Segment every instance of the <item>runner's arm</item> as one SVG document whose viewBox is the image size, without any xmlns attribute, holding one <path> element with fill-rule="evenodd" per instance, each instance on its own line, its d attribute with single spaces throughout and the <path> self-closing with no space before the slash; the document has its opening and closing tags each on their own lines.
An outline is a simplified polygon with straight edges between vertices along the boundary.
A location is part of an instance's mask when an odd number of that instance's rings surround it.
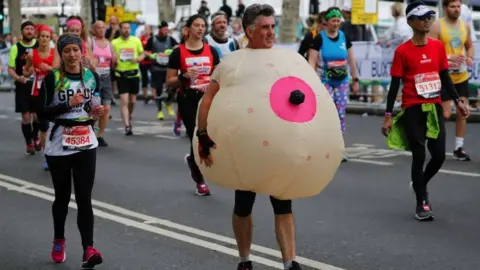
<svg viewBox="0 0 480 270">
<path fill-rule="evenodd" d="M 115 54 L 115 49 L 113 45 L 113 44 L 110 43 L 112 55 L 111 64 L 111 68 L 115 68 L 118 62 L 118 57 L 116 53 Z"/>
<path fill-rule="evenodd" d="M 181 86 L 182 84 L 182 80 L 188 81 L 188 79 L 187 79 L 180 74 L 179 75 L 180 67 L 180 48 L 178 47 L 173 50 L 173 51 L 170 55 L 168 65 L 166 78 L 166 83 L 168 87 L 177 88 Z"/>
<path fill-rule="evenodd" d="M 144 50 L 142 42 L 141 42 L 139 38 L 137 44 L 137 49 L 139 53 L 139 55 L 137 59 L 138 62 L 140 62 L 144 60 L 146 55 Z"/>
<path fill-rule="evenodd" d="M 308 62 L 310 65 L 314 70 L 315 71 L 317 70 L 319 54 L 320 54 L 321 48 L 323 44 L 322 36 L 321 35 L 317 35 L 313 41 L 309 49 L 307 54 L 308 56 Z"/>
<path fill-rule="evenodd" d="M 18 49 L 16 45 L 16 44 L 11 47 L 10 52 L 8 64 L 8 74 L 16 81 L 17 81 L 24 76 L 20 76 L 15 72 L 16 65 L 15 61 L 18 53 Z"/>
<path fill-rule="evenodd" d="M 348 56 L 347 54 L 347 60 L 349 65 L 352 78 L 354 83 L 357 82 L 358 82 L 358 72 L 357 65 L 352 47 L 352 43 L 349 40 L 347 36 L 345 36 L 345 39 Z"/>
<path fill-rule="evenodd" d="M 469 58 L 473 61 L 474 54 L 474 50 L 473 43 L 471 35 L 471 29 L 469 25 L 466 25 L 467 27 L 468 36 L 467 34 L 467 40 L 465 44 L 466 55 L 468 59 Z"/>
<path fill-rule="evenodd" d="M 68 112 L 69 109 L 68 100 L 63 103 L 57 105 L 51 106 L 50 105 L 53 99 L 55 92 L 55 77 L 53 72 L 49 72 L 43 81 L 41 87 L 39 91 L 39 100 L 44 100 L 44 103 L 39 102 L 39 108 L 37 108 L 37 113 L 40 118 L 47 119 L 52 122 L 58 115 Z"/>
<path fill-rule="evenodd" d="M 451 79 L 449 74 L 448 69 L 443 69 L 445 70 L 440 71 L 439 76 L 440 74 L 441 84 L 443 88 L 444 88 L 456 104 L 459 102 L 459 95 L 455 88 L 455 87 Z"/>
<path fill-rule="evenodd" d="M 388 93 L 387 98 L 386 111 L 384 112 L 392 114 L 394 104 L 397 97 L 400 86 L 401 78 L 399 77 L 393 77 L 392 75 L 392 77 Z"/>
<path fill-rule="evenodd" d="M 23 68 L 23 76 L 27 78 L 31 76 L 33 73 L 34 72 L 32 68 L 31 70 L 33 59 L 33 53 L 31 52 L 27 55 L 26 62 L 26 63 Z"/>
<path fill-rule="evenodd" d="M 220 89 L 219 84 L 216 79 L 212 79 L 199 105 L 198 118 L 198 130 L 206 129 L 207 125 L 207 120 L 209 112 L 213 99 Z M 216 71 L 218 70 L 217 68 Z"/>
</svg>

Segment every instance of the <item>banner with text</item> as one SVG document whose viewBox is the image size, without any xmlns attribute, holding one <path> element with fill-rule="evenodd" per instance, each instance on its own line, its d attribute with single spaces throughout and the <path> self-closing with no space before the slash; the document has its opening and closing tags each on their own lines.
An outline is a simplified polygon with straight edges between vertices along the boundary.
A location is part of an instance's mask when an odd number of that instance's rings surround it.
<svg viewBox="0 0 480 270">
<path fill-rule="evenodd" d="M 360 81 L 367 82 L 372 81 L 387 84 L 390 82 L 390 70 L 393 59 L 395 48 L 399 45 L 398 42 L 392 42 L 389 47 L 382 46 L 374 42 L 352 42 L 352 47 L 356 60 Z M 474 41 L 473 44 L 475 52 L 474 63 L 473 67 L 469 67 L 470 78 L 469 81 L 470 84 L 480 84 L 480 41 Z M 298 50 L 298 44 L 276 44 L 276 47 L 282 47 L 294 50 Z"/>
</svg>

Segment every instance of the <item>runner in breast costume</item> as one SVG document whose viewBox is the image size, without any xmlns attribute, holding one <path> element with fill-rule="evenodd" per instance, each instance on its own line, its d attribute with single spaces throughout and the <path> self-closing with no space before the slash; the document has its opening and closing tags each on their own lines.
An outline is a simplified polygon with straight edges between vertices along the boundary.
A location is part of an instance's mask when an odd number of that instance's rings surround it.
<svg viewBox="0 0 480 270">
<path fill-rule="evenodd" d="M 45 25 L 40 25 L 37 29 L 39 46 L 27 55 L 27 62 L 24 68 L 24 76 L 29 77 L 33 75 L 35 77 L 31 93 L 37 108 L 45 101 L 39 98 L 39 91 L 44 78 L 55 67 L 59 67 L 59 58 L 55 56 L 55 49 L 50 47 L 50 43 L 53 33 L 52 29 Z M 49 127 L 49 120 L 39 118 L 37 113 L 37 119 L 39 124 L 41 147 L 44 149 L 46 137 L 46 133 Z M 44 170 L 48 170 L 48 165 L 46 161 L 44 163 Z"/>
<path fill-rule="evenodd" d="M 102 255 L 93 247 L 94 231 L 94 218 L 92 206 L 92 191 L 95 178 L 97 138 L 93 129 L 93 123 L 92 116 L 97 117 L 103 115 L 104 109 L 101 104 L 95 104 L 92 98 L 93 94 L 99 91 L 99 79 L 95 72 L 81 66 L 82 41 L 78 38 L 71 35 L 62 35 L 57 42 L 57 49 L 61 57 L 60 69 L 55 69 L 47 74 L 43 81 L 40 93 L 40 98 L 45 101 L 39 111 L 40 116 L 54 123 L 48 130 L 45 148 L 45 155 L 49 166 L 55 194 L 52 210 L 54 225 L 54 237 L 51 257 L 54 262 L 61 263 L 65 261 L 65 226 L 72 190 L 72 177 L 75 190 L 75 195 L 78 211 L 77 222 L 80 233 L 83 253 L 82 260 L 82 269 L 90 269 L 103 262 Z"/>
<path fill-rule="evenodd" d="M 219 11 L 212 14 L 211 19 L 211 27 L 212 27 L 211 31 L 205 38 L 209 45 L 216 50 L 220 57 L 220 60 L 224 56 L 240 48 L 238 41 L 232 37 L 228 36 L 227 29 L 228 24 L 227 21 L 227 15 L 224 11 Z"/>
</svg>

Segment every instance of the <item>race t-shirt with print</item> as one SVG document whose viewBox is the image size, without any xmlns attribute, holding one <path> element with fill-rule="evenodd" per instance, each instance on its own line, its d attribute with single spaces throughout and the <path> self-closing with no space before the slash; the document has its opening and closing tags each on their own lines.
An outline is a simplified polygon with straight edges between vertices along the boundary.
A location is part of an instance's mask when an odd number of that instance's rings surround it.
<svg viewBox="0 0 480 270">
<path fill-rule="evenodd" d="M 52 122 L 58 119 L 75 121 L 80 123 L 90 121 L 91 101 L 92 97 L 95 92 L 99 92 L 99 79 L 98 75 L 88 69 L 84 68 L 83 77 L 83 84 L 81 74 L 74 74 L 66 73 L 62 76 L 60 70 L 54 70 L 48 73 L 43 81 L 40 97 L 45 102 L 39 110 L 42 117 Z M 73 154 L 82 151 L 97 148 L 98 142 L 95 133 L 91 125 L 83 125 L 79 124 L 79 126 L 69 127 L 58 126 L 54 132 L 53 136 L 50 136 L 55 125 L 51 125 L 47 133 L 47 138 L 44 153 L 49 156 L 64 156 Z M 69 108 L 67 105 L 70 99 L 77 93 L 82 93 L 85 100 L 83 104 L 75 106 Z M 63 83 L 61 82 L 63 76 Z"/>
<path fill-rule="evenodd" d="M 131 71 L 139 69 L 139 63 L 134 63 L 130 60 L 138 58 L 142 54 L 144 50 L 143 45 L 139 38 L 132 36 L 131 35 L 128 39 L 124 39 L 121 37 L 114 39 L 112 42 L 113 47 L 118 59 L 117 64 L 116 70 L 121 71 Z"/>
<path fill-rule="evenodd" d="M 416 46 L 409 40 L 400 45 L 395 51 L 394 58 L 392 63 L 390 75 L 393 77 L 397 77 L 401 78 L 403 83 L 402 94 L 402 108 L 406 108 L 414 105 L 428 103 L 441 103 L 441 82 L 439 74 L 441 70 L 448 70 L 448 62 L 445 49 L 441 41 L 429 38 L 427 44 L 423 46 Z"/>
<path fill-rule="evenodd" d="M 182 72 L 186 72 L 186 70 L 181 70 L 188 66 L 192 66 L 192 68 L 194 63 L 200 71 L 200 76 L 206 75 L 209 78 L 214 69 L 209 69 L 210 66 L 216 67 L 220 62 L 220 58 L 217 51 L 205 43 L 203 48 L 196 50 L 187 50 L 184 44 L 174 49 L 172 53 L 169 58 L 168 68 L 178 70 Z M 189 86 L 191 88 L 196 88 L 196 84 L 203 84 L 196 81 L 203 81 L 202 79 L 198 80 L 194 78 L 193 83 L 191 79 Z M 209 63 L 206 63 L 206 61 L 210 61 L 210 58 L 213 59 L 213 65 Z M 185 52 L 182 56 L 182 49 Z M 206 50 L 207 48 L 210 52 L 210 53 Z"/>
</svg>

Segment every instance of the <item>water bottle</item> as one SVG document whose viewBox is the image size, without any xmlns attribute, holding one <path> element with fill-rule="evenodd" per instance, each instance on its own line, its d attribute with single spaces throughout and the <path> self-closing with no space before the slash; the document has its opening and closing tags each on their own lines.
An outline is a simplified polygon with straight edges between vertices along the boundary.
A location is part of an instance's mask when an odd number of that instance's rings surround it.
<svg viewBox="0 0 480 270">
<path fill-rule="evenodd" d="M 191 86 L 195 86 L 196 84 L 197 79 L 197 75 L 193 76 L 190 80 L 191 80 Z M 193 64 L 193 71 L 194 69 L 197 73 L 198 72 L 198 68 L 197 65 L 198 65 L 195 61 Z"/>
<path fill-rule="evenodd" d="M 100 94 L 99 92 L 95 92 L 93 95 L 92 100 L 91 98 L 91 103 L 92 107 L 95 107 L 101 105 L 101 99 Z"/>
<path fill-rule="evenodd" d="M 91 109 L 97 108 L 96 107 L 101 105 L 101 99 L 100 94 L 99 92 L 95 92 L 92 97 L 91 102 L 90 100 L 91 105 Z M 97 117 L 96 115 L 92 117 L 94 121 L 98 119 L 98 115 Z"/>
</svg>

